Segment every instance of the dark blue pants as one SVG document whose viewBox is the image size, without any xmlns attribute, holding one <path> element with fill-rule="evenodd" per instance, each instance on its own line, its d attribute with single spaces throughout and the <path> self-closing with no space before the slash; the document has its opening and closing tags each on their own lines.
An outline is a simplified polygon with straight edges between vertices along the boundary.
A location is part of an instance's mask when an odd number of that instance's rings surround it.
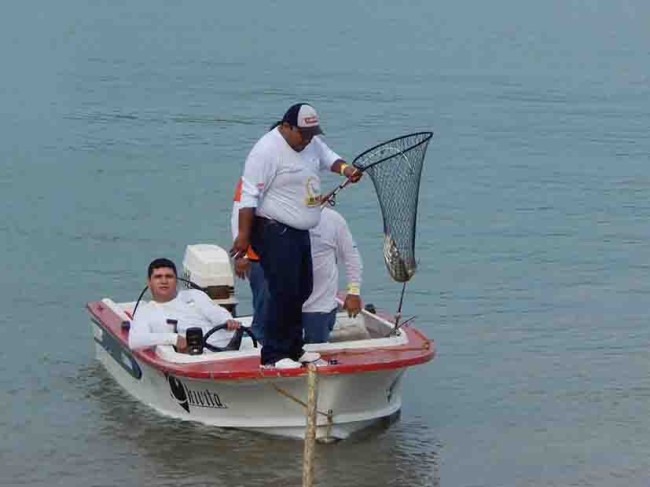
<svg viewBox="0 0 650 487">
<path fill-rule="evenodd" d="M 333 329 L 336 321 L 336 316 L 337 310 L 336 308 L 329 312 L 304 312 L 302 316 L 304 333 L 304 339 L 305 343 L 324 343 L 328 341 L 330 333 Z"/>
<path fill-rule="evenodd" d="M 264 324 L 268 300 L 268 290 L 263 269 L 258 261 L 251 260 L 250 264 L 249 281 L 252 294 L 253 316 L 251 330 L 260 343 L 264 343 Z"/>
<path fill-rule="evenodd" d="M 312 267 L 310 241 L 308 230 L 299 230 L 275 221 L 256 217 L 252 240 L 253 248 L 260 257 L 260 262 L 264 272 L 269 293 L 264 324 L 264 342 L 261 353 L 261 364 L 272 364 L 284 358 L 298 359 L 303 352 L 302 306 L 312 292 Z"/>
</svg>

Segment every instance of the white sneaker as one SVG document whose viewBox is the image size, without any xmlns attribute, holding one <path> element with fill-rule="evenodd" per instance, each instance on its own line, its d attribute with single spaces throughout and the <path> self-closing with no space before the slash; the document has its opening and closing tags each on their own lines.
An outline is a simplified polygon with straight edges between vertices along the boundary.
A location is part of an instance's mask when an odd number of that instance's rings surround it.
<svg viewBox="0 0 650 487">
<path fill-rule="evenodd" d="M 305 351 L 302 355 L 298 360 L 299 362 L 304 363 L 308 363 L 315 362 L 321 358 L 320 354 L 316 352 L 311 352 Z"/>
<path fill-rule="evenodd" d="M 293 369 L 302 367 L 301 363 L 295 361 L 289 358 L 285 358 L 276 362 L 273 366 L 277 369 Z"/>
</svg>

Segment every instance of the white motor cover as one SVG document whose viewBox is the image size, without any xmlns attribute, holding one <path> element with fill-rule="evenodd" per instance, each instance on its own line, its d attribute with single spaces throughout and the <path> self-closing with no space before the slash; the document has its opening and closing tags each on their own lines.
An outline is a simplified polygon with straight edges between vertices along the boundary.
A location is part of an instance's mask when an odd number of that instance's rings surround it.
<svg viewBox="0 0 650 487">
<path fill-rule="evenodd" d="M 234 286 L 234 278 L 228 253 L 218 245 L 210 244 L 193 244 L 186 247 L 183 263 L 183 275 L 187 278 L 201 287 L 216 286 Z"/>
</svg>

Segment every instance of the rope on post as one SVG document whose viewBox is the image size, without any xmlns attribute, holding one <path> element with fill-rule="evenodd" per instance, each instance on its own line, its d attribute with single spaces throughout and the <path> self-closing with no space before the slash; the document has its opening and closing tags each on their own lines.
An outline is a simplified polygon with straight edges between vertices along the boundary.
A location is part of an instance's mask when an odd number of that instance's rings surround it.
<svg viewBox="0 0 650 487">
<path fill-rule="evenodd" d="M 313 364 L 309 364 L 307 378 L 308 382 L 307 411 L 303 462 L 303 487 L 313 487 L 314 456 L 316 437 L 317 420 L 318 382 L 317 367 Z"/>
<path fill-rule="evenodd" d="M 288 392 L 284 390 L 272 382 L 270 385 L 279 393 L 284 396 L 300 405 L 306 409 L 307 409 L 307 403 L 301 400 L 295 396 Z M 331 426 L 332 419 L 333 415 L 333 411 L 329 410 L 327 412 L 321 411 L 317 409 L 317 413 L 327 418 L 328 424 Z M 365 350 L 361 353 L 368 353 Z"/>
</svg>

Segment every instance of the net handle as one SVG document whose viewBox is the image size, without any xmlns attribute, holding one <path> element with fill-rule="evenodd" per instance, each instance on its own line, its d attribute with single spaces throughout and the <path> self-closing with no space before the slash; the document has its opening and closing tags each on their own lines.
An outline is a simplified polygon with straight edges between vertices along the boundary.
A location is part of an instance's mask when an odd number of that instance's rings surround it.
<svg viewBox="0 0 650 487">
<path fill-rule="evenodd" d="M 321 206 L 328 204 L 332 206 L 336 205 L 335 204 L 335 197 L 339 192 L 350 184 L 351 180 L 346 178 L 343 182 L 339 184 L 336 188 L 326 195 L 321 198 Z M 363 172 L 360 168 L 354 168 L 358 171 Z"/>
</svg>

